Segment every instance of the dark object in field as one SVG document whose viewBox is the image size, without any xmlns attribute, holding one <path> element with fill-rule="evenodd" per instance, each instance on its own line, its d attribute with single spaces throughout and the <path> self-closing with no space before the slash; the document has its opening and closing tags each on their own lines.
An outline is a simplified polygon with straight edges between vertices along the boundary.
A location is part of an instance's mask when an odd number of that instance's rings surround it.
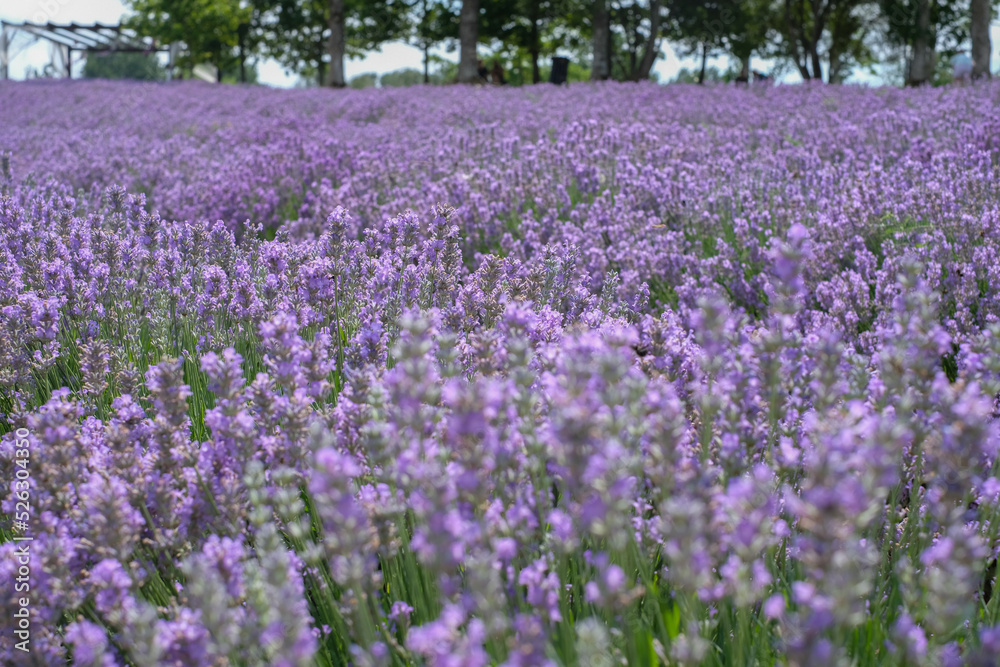
<svg viewBox="0 0 1000 667">
<path fill-rule="evenodd" d="M 987 566 L 982 583 L 982 597 L 984 606 L 989 604 L 992 598 L 997 569 L 998 562 L 995 557 Z"/>
<path fill-rule="evenodd" d="M 552 67 L 550 77 L 550 82 L 554 84 L 559 85 L 567 83 L 568 75 L 569 59 L 565 57 L 553 57 L 552 62 Z"/>
<path fill-rule="evenodd" d="M 493 66 L 490 75 L 492 83 L 496 85 L 505 85 L 506 82 L 503 69 L 498 60 L 494 59 Z"/>
<path fill-rule="evenodd" d="M 489 83 L 489 71 L 485 65 L 482 59 L 477 60 L 477 71 L 480 83 Z"/>
</svg>

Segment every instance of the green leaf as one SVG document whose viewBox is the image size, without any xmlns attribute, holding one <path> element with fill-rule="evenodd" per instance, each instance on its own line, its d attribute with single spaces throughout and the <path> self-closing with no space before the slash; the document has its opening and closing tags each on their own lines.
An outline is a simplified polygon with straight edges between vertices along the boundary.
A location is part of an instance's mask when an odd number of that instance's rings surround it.
<svg viewBox="0 0 1000 667">
<path fill-rule="evenodd" d="M 663 614 L 663 619 L 669 638 L 672 640 L 679 635 L 680 629 L 681 611 L 677 604 L 671 604 L 667 610 Z"/>
<path fill-rule="evenodd" d="M 652 633 L 647 633 L 647 636 L 649 648 L 649 661 L 648 663 L 650 667 L 659 667 L 659 659 L 654 646 L 654 637 Z M 678 616 L 678 623 L 679 621 L 679 614 Z"/>
</svg>

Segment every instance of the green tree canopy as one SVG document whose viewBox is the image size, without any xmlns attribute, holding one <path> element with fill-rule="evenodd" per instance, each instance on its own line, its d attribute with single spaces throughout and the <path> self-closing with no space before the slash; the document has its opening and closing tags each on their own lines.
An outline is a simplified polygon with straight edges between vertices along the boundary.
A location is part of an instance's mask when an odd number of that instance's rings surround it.
<svg viewBox="0 0 1000 667">
<path fill-rule="evenodd" d="M 255 26 L 265 54 L 274 58 L 287 69 L 301 75 L 314 77 L 322 83 L 327 65 L 330 6 L 329 0 L 252 0 L 259 18 Z M 413 17 L 410 4 L 403 0 L 344 0 L 344 24 L 347 56 L 359 56 L 390 40 L 406 38 Z"/>
<path fill-rule="evenodd" d="M 222 71 L 238 61 L 241 39 L 248 35 L 248 28 L 254 17 L 253 7 L 239 0 L 125 0 L 126 5 L 134 13 L 126 19 L 126 24 L 140 34 L 152 37 L 162 44 L 185 43 L 186 51 L 179 63 L 187 68 L 199 63 L 207 63 L 216 66 L 221 77 Z"/>
<path fill-rule="evenodd" d="M 376 73 L 369 72 L 360 74 L 352 78 L 348 83 L 349 87 L 355 89 L 363 89 L 374 88 L 377 86 L 379 78 Z"/>
<path fill-rule="evenodd" d="M 83 70 L 83 77 L 87 78 L 116 80 L 121 79 L 126 79 L 148 81 L 156 81 L 163 80 L 166 75 L 166 70 L 160 63 L 155 53 L 142 53 L 110 51 L 88 53 Z"/>
<path fill-rule="evenodd" d="M 412 68 L 406 68 L 383 74 L 380 78 L 380 85 L 383 87 L 406 87 L 418 85 L 424 82 L 424 74 L 419 70 Z M 432 82 L 437 82 L 436 77 L 432 77 Z"/>
</svg>

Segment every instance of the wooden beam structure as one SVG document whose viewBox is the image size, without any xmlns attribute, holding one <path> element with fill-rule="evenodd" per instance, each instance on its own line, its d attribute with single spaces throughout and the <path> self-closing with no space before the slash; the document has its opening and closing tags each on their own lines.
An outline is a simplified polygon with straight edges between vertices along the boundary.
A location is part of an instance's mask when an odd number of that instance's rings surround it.
<svg viewBox="0 0 1000 667">
<path fill-rule="evenodd" d="M 0 80 L 9 78 L 10 51 L 14 36 L 20 32 L 50 43 L 59 55 L 59 67 L 55 67 L 55 56 L 53 56 L 53 68 L 63 73 L 68 78 L 72 78 L 72 59 L 74 52 L 93 53 L 113 52 L 132 53 L 145 53 L 164 52 L 171 53 L 173 60 L 176 56 L 176 48 L 172 50 L 170 45 L 157 44 L 153 39 L 139 36 L 135 32 L 120 25 L 95 23 L 91 24 L 65 24 L 0 21 Z"/>
</svg>

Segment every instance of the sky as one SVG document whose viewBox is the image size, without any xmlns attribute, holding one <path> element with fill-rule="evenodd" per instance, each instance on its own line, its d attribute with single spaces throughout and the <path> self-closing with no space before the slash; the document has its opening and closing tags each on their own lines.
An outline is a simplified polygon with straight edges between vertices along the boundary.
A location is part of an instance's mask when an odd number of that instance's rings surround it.
<svg viewBox="0 0 1000 667">
<path fill-rule="evenodd" d="M 14 22 L 29 21 L 39 23 L 49 22 L 58 23 L 118 23 L 127 12 L 121 0 L 4 0 L 0 9 L 0 19 Z M 371 52 L 361 59 L 347 59 L 345 63 L 345 75 L 349 79 L 359 74 L 370 72 L 380 74 L 404 68 L 422 69 L 422 54 L 417 48 L 398 42 L 385 44 L 379 51 Z M 41 70 L 50 60 L 49 46 L 41 41 L 33 43 L 27 35 L 20 33 L 10 48 L 10 78 L 21 80 L 30 69 Z M 695 69 L 699 64 L 695 58 L 679 58 L 670 45 L 665 45 L 661 56 L 653 68 L 661 81 L 669 81 L 684 67 Z M 279 87 L 292 87 L 299 77 L 288 73 L 274 60 L 266 60 L 258 65 L 259 81 L 264 84 Z M 995 21 L 991 31 L 993 49 L 992 70 L 1000 69 L 1000 23 Z M 861 83 L 878 83 L 877 78 L 859 72 L 850 80 Z M 709 65 L 724 69 L 728 66 L 728 58 L 721 57 L 709 59 Z M 759 59 L 752 62 L 752 68 L 769 71 L 773 63 Z M 441 50 L 436 53 L 442 57 L 457 62 L 457 52 L 451 53 Z M 793 82 L 798 78 L 796 73 L 789 73 L 785 80 Z M 82 65 L 73 68 L 76 73 Z"/>
</svg>

